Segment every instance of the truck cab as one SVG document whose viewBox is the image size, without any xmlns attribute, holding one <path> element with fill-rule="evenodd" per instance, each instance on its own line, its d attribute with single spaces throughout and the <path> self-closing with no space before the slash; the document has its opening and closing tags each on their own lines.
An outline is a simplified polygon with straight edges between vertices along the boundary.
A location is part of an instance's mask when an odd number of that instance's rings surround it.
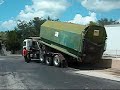
<svg viewBox="0 0 120 90">
<path fill-rule="evenodd" d="M 26 48 L 28 51 L 28 59 L 31 60 L 39 60 L 40 49 L 39 44 L 39 38 L 37 37 L 30 37 L 26 39 L 23 41 L 23 48 Z"/>
<path fill-rule="evenodd" d="M 29 52 L 31 45 L 32 47 L 32 39 L 25 39 L 23 42 L 23 48 L 26 48 Z"/>
</svg>

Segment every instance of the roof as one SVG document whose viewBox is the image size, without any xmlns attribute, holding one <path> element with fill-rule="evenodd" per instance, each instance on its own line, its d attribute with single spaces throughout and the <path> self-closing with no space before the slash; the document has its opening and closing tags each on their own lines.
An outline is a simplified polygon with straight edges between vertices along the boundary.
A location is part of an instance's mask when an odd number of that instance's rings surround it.
<svg viewBox="0 0 120 90">
<path fill-rule="evenodd" d="M 83 30 L 87 27 L 84 25 L 76 24 L 65 22 L 51 21 L 47 21 L 41 25 L 43 26 L 41 27 L 49 27 L 55 29 L 60 30 L 64 31 L 62 30 L 71 32 L 76 33 L 81 33 L 82 31 Z"/>
<path fill-rule="evenodd" d="M 120 24 L 115 24 L 113 25 L 105 25 L 105 27 L 120 27 Z"/>
</svg>

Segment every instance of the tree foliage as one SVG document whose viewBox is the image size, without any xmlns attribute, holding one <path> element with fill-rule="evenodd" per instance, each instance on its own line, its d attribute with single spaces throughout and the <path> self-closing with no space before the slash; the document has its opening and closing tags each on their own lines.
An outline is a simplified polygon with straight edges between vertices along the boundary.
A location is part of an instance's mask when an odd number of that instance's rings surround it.
<svg viewBox="0 0 120 90">
<path fill-rule="evenodd" d="M 97 25 L 97 23 L 92 21 L 91 21 L 90 20 L 89 25 Z"/>
<path fill-rule="evenodd" d="M 17 32 L 16 30 L 12 31 L 8 31 L 7 33 L 7 37 L 6 46 L 7 50 L 13 51 L 11 52 L 14 53 L 15 53 L 15 51 L 19 50 L 21 47 L 20 41 L 18 37 Z"/>
<path fill-rule="evenodd" d="M 109 19 L 105 18 L 100 19 L 102 20 L 98 20 L 98 24 L 102 26 L 107 25 L 112 25 L 110 24 L 114 25 L 112 24 L 118 24 L 120 23 L 116 21 L 118 20 Z"/>
<path fill-rule="evenodd" d="M 9 31 L 7 32 L 7 36 L 6 45 L 7 49 L 13 52 L 14 53 L 16 51 L 21 49 L 22 47 L 21 48 L 23 40 L 29 37 L 39 37 L 40 33 L 40 28 L 43 23 L 48 20 L 53 21 L 58 21 L 59 19 L 54 20 L 49 17 L 46 19 L 41 18 L 37 17 L 33 18 L 35 19 L 29 21 L 29 22 L 18 20 L 17 26 L 13 29 L 15 30 Z"/>
</svg>

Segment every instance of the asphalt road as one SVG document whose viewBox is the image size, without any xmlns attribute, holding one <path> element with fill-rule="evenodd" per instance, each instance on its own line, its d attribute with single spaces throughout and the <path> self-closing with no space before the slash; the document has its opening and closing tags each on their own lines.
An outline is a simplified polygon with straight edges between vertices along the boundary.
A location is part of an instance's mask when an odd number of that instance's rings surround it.
<svg viewBox="0 0 120 90">
<path fill-rule="evenodd" d="M 88 75 L 83 75 L 72 73 L 72 72 L 76 70 L 73 68 L 56 68 L 58 67 L 44 65 L 40 63 L 33 62 L 29 63 L 25 63 L 23 57 L 19 56 L 0 56 L 0 89 L 120 89 L 120 82 L 104 79 L 94 77 L 86 76 Z"/>
</svg>

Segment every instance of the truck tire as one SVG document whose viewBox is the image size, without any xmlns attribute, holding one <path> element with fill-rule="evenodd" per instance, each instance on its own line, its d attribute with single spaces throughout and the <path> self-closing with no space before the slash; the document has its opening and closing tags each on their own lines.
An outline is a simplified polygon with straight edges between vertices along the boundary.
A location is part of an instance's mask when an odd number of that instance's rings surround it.
<svg viewBox="0 0 120 90">
<path fill-rule="evenodd" d="M 44 56 L 41 52 L 40 56 L 39 60 L 40 58 L 40 63 L 44 63 L 45 61 L 45 60 Z"/>
<path fill-rule="evenodd" d="M 61 61 L 59 55 L 55 55 L 53 61 L 54 66 L 59 67 L 60 67 L 61 63 Z"/>
<path fill-rule="evenodd" d="M 52 66 L 53 64 L 53 62 L 52 57 L 48 56 L 46 56 L 45 61 L 48 66 Z"/>
</svg>

